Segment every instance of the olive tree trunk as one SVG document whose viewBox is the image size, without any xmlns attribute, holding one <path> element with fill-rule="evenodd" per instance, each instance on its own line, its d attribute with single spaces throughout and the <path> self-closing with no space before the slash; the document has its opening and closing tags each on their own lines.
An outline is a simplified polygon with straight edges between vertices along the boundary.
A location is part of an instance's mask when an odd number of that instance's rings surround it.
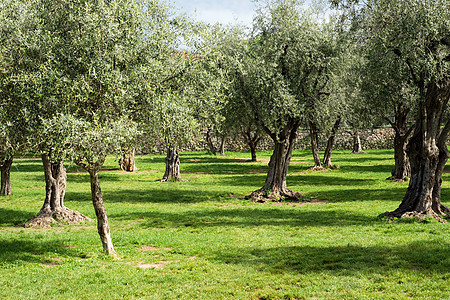
<svg viewBox="0 0 450 300">
<path fill-rule="evenodd" d="M 116 257 L 116 253 L 111 238 L 107 215 L 103 200 L 102 194 L 99 181 L 98 174 L 100 167 L 93 167 L 88 170 L 90 175 L 91 190 L 93 206 L 97 217 L 97 227 L 98 231 L 102 244 L 104 252 L 109 255 Z"/>
<path fill-rule="evenodd" d="M 448 103 L 450 96 L 450 78 L 438 85 L 433 82 L 428 83 L 426 91 L 424 94 L 424 100 L 421 104 L 413 135 L 410 140 L 407 147 L 407 151 L 410 160 L 411 174 L 409 185 L 403 200 L 398 208 L 394 211 L 385 213 L 385 215 L 391 218 L 396 217 L 415 217 L 422 218 L 426 216 L 430 216 L 440 221 L 445 222 L 443 217 L 450 214 L 450 209 L 441 203 L 441 194 L 442 174 L 449 155 L 446 144 L 449 131 L 450 131 L 450 121 L 447 122 L 444 128 L 441 128 L 442 117 Z"/>
<path fill-rule="evenodd" d="M 319 154 L 319 140 L 317 126 L 315 122 L 309 119 L 308 122 L 310 133 L 311 148 L 313 156 L 314 162 L 314 166 L 309 169 L 319 170 L 323 169 Z"/>
<path fill-rule="evenodd" d="M 408 155 L 406 151 L 407 146 L 409 139 L 411 133 L 414 128 L 414 125 L 408 129 L 407 120 L 410 109 L 406 108 L 404 103 L 399 103 L 396 109 L 395 114 L 395 120 L 393 123 L 390 119 L 386 118 L 391 125 L 395 132 L 394 139 L 394 160 L 395 162 L 394 167 L 391 173 L 392 176 L 388 177 L 387 180 L 404 181 L 408 177 L 410 177 L 410 164 Z"/>
<path fill-rule="evenodd" d="M 250 195 L 245 198 L 258 202 L 271 201 L 279 201 L 285 198 L 293 200 L 297 200 L 303 196 L 298 192 L 292 191 L 287 188 L 286 178 L 295 142 L 300 121 L 290 121 L 284 130 L 280 133 L 278 135 L 268 132 L 275 143 L 274 150 L 269 162 L 269 168 L 265 183 L 263 187 L 255 191 Z"/>
<path fill-rule="evenodd" d="M 352 133 L 353 135 L 353 142 L 352 153 L 355 154 L 364 153 L 363 149 L 362 149 L 360 137 L 359 132 L 359 130 L 355 129 L 354 129 Z"/>
<path fill-rule="evenodd" d="M 226 156 L 225 151 L 225 145 L 226 137 L 224 134 L 221 139 L 220 148 L 220 156 Z"/>
<path fill-rule="evenodd" d="M 71 210 L 64 205 L 64 201 L 67 181 L 66 170 L 63 164 L 63 161 L 51 162 L 47 154 L 43 154 L 41 155 L 44 168 L 44 172 L 46 187 L 46 194 L 43 206 L 38 214 L 30 218 L 26 224 L 27 227 L 36 226 L 40 226 L 44 227 L 48 226 L 52 223 L 60 223 L 77 224 L 86 221 L 92 221 L 91 219 L 77 211 Z"/>
<path fill-rule="evenodd" d="M 336 134 L 339 128 L 341 120 L 341 119 L 340 115 L 335 122 L 332 129 L 331 133 L 328 139 L 327 144 L 324 155 L 323 164 L 324 165 L 330 168 L 339 168 L 339 166 L 331 164 L 331 157 L 332 151 L 335 141 Z"/>
<path fill-rule="evenodd" d="M 5 195 L 11 195 L 12 191 L 11 184 L 10 175 L 10 171 L 13 161 L 13 157 L 9 157 L 11 158 L 6 159 L 1 162 L 0 161 L 1 177 L 1 182 L 0 195 L 4 196 Z"/>
<path fill-rule="evenodd" d="M 119 165 L 121 169 L 122 170 L 128 172 L 133 172 L 137 170 L 135 163 L 135 149 L 130 150 L 128 149 L 122 153 L 122 157 L 119 160 Z"/>
<path fill-rule="evenodd" d="M 249 146 L 251 154 L 251 161 L 256 161 L 257 159 L 256 152 L 257 146 L 261 138 L 257 131 L 255 131 L 252 136 L 252 130 L 250 125 L 246 129 L 241 131 L 241 133 L 244 139 L 245 143 Z"/>
<path fill-rule="evenodd" d="M 210 129 L 208 129 L 206 135 L 206 139 L 209 150 L 213 155 L 217 155 L 217 150 L 214 144 L 213 138 L 212 138 Z"/>
<path fill-rule="evenodd" d="M 167 151 L 166 162 L 166 167 L 164 175 L 161 181 L 161 182 L 172 181 L 179 181 L 181 180 L 180 169 L 180 164 L 179 155 L 177 150 L 176 147 L 173 147 L 169 146 Z"/>
</svg>

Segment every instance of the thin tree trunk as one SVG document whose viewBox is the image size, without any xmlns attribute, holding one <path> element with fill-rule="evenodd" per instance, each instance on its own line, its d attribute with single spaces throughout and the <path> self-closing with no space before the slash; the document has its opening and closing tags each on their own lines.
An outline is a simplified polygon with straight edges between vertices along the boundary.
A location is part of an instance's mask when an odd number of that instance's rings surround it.
<svg viewBox="0 0 450 300">
<path fill-rule="evenodd" d="M 399 207 L 394 211 L 385 213 L 389 218 L 398 217 L 413 217 L 422 218 L 426 216 L 432 217 L 442 222 L 446 222 L 443 218 L 445 215 L 450 216 L 450 209 L 441 203 L 441 194 L 442 174 L 449 155 L 446 144 L 447 139 L 450 128 L 450 121 L 448 121 L 444 128 L 440 128 L 443 113 L 448 103 L 450 96 L 450 79 L 448 79 L 439 86 L 435 82 L 430 82 L 424 95 L 424 100 L 420 108 L 414 132 L 407 147 L 407 152 L 410 158 L 411 172 L 411 179 L 407 190 L 403 200 Z"/>
<path fill-rule="evenodd" d="M 122 170 L 128 172 L 133 172 L 137 170 L 135 163 L 135 150 L 134 148 L 131 150 L 128 149 L 123 152 L 122 156 L 119 160 L 119 165 Z"/>
<path fill-rule="evenodd" d="M 324 155 L 323 164 L 328 167 L 331 168 L 339 168 L 339 166 L 331 164 L 331 157 L 332 151 L 335 141 L 335 137 L 340 125 L 341 117 L 339 116 L 336 121 L 332 129 L 331 135 L 328 139 L 326 149 Z"/>
<path fill-rule="evenodd" d="M 7 195 L 11 195 L 12 191 L 10 176 L 10 171 L 13 161 L 13 157 L 11 157 L 1 162 L 0 169 L 1 167 L 1 182 L 0 195 L 5 196 Z"/>
<path fill-rule="evenodd" d="M 86 221 L 92 221 L 91 219 L 77 211 L 75 211 L 65 207 L 64 202 L 67 181 L 66 170 L 62 161 L 52 163 L 46 153 L 41 155 L 44 168 L 44 173 L 46 185 L 46 194 L 44 203 L 39 213 L 35 216 L 31 217 L 25 225 L 28 227 L 39 226 L 44 227 L 48 226 L 52 223 L 62 223 L 77 224 Z"/>
<path fill-rule="evenodd" d="M 98 175 L 99 167 L 94 167 L 89 170 L 91 187 L 92 199 L 93 204 L 94 208 L 97 218 L 97 227 L 98 231 L 102 244 L 104 252 L 111 256 L 116 257 L 117 255 L 114 249 L 111 237 L 110 232 L 106 210 L 104 204 L 99 181 Z"/>
<path fill-rule="evenodd" d="M 362 149 L 359 132 L 356 128 L 354 131 L 353 129 L 353 146 L 352 153 L 355 154 L 364 153 L 363 149 Z"/>
<path fill-rule="evenodd" d="M 284 133 L 277 139 L 273 133 L 271 136 L 275 144 L 274 150 L 269 163 L 269 169 L 264 186 L 260 189 L 255 191 L 250 195 L 245 198 L 258 202 L 271 201 L 279 201 L 285 198 L 295 200 L 303 197 L 299 192 L 292 191 L 287 188 L 286 178 L 297 134 L 297 130 L 300 123 L 299 121 L 295 122 L 295 123 L 291 121 L 292 124 L 286 128 Z"/>
<path fill-rule="evenodd" d="M 208 129 L 206 134 L 206 138 L 209 149 L 209 150 L 213 155 L 217 155 L 217 151 L 213 141 L 212 140 L 211 133 L 209 129 Z"/>
<path fill-rule="evenodd" d="M 310 120 L 308 120 L 309 129 L 310 129 L 311 148 L 314 160 L 314 166 L 309 169 L 319 170 L 323 169 L 319 154 L 319 150 L 318 133 L 317 126 L 314 121 Z"/>
<path fill-rule="evenodd" d="M 226 156 L 225 151 L 225 143 L 226 137 L 227 136 L 223 135 L 221 140 L 220 149 L 220 156 Z"/>
<path fill-rule="evenodd" d="M 165 173 L 161 181 L 161 182 L 172 181 L 179 181 L 181 180 L 180 169 L 180 164 L 179 155 L 177 150 L 176 147 L 173 147 L 169 146 L 167 151 L 166 162 L 166 166 Z"/>
</svg>

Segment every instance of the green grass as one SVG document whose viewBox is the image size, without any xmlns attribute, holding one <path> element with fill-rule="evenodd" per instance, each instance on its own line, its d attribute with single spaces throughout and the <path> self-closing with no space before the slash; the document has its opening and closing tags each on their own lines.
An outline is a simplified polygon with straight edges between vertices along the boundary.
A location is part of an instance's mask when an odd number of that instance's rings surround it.
<svg viewBox="0 0 450 300">
<path fill-rule="evenodd" d="M 114 243 L 120 259 L 114 260 L 103 255 L 95 223 L 47 228 L 27 229 L 16 226 L 40 210 L 45 194 L 43 173 L 40 160 L 31 158 L 16 159 L 12 171 L 13 195 L 0 198 L 0 299 L 17 299 L 63 298 L 72 299 L 373 299 L 450 299 L 450 233 L 448 224 L 403 222 L 391 223 L 377 217 L 382 213 L 396 209 L 403 197 L 407 184 L 386 181 L 393 164 L 393 151 L 370 151 L 365 154 L 353 155 L 346 151 L 334 151 L 333 162 L 340 165 L 342 169 L 319 172 L 306 171 L 313 163 L 309 151 L 295 151 L 288 177 L 288 187 L 303 193 L 306 199 L 318 199 L 322 202 L 302 205 L 292 203 L 262 204 L 248 202 L 242 197 L 263 185 L 270 152 L 258 152 L 259 162 L 250 162 L 248 153 L 230 153 L 225 157 L 215 157 L 196 152 L 182 153 L 181 158 L 182 176 L 188 181 L 159 183 L 164 171 L 164 156 L 141 156 L 136 159 L 139 170 L 138 174 L 125 174 L 117 169 L 114 159 L 108 159 L 100 178 Z M 72 165 L 68 170 L 66 205 L 91 217 L 95 217 L 91 202 L 88 175 Z M 442 195 L 445 204 L 449 205 L 449 174 L 445 174 Z"/>
</svg>

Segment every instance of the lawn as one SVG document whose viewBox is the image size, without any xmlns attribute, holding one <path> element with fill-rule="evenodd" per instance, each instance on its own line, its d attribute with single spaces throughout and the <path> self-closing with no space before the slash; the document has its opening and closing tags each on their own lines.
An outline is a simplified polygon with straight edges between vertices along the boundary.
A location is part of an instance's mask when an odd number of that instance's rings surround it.
<svg viewBox="0 0 450 300">
<path fill-rule="evenodd" d="M 111 259 L 103 254 L 95 223 L 37 228 L 26 228 L 17 226 L 39 211 L 45 196 L 44 179 L 41 161 L 37 158 L 16 159 L 12 169 L 13 196 L 0 197 L 0 299 L 38 299 L 42 298 L 85 299 L 394 299 L 450 299 L 450 225 L 432 221 L 421 223 L 404 221 L 390 222 L 377 216 L 397 208 L 408 184 L 386 181 L 393 166 L 393 150 L 379 150 L 357 155 L 344 151 L 334 151 L 333 163 L 340 165 L 340 169 L 317 172 L 307 170 L 313 163 L 310 151 L 295 151 L 288 175 L 288 188 L 302 192 L 307 203 L 251 203 L 243 197 L 263 185 L 270 152 L 258 152 L 258 162 L 249 162 L 249 153 L 229 153 L 224 157 L 214 157 L 201 152 L 181 153 L 182 182 L 159 183 L 164 171 L 164 156 L 150 155 L 136 157 L 139 172 L 130 174 L 120 171 L 114 158 L 109 159 L 99 177 L 111 228 L 112 237 L 119 259 Z M 95 218 L 90 196 L 89 175 L 74 166 L 69 166 L 66 199 L 66 206 Z M 443 203 L 450 205 L 449 174 L 445 173 L 442 195 Z"/>
</svg>

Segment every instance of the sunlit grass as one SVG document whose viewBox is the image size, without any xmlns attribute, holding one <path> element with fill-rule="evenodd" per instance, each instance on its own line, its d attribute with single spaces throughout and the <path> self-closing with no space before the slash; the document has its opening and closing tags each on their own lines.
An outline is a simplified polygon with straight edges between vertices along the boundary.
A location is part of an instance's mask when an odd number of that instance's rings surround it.
<svg viewBox="0 0 450 300">
<path fill-rule="evenodd" d="M 307 170 L 313 163 L 309 151 L 295 151 L 288 178 L 288 188 L 302 192 L 309 204 L 288 203 L 276 204 L 251 203 L 242 198 L 264 184 L 270 152 L 258 152 L 258 162 L 249 162 L 249 153 L 228 153 L 226 157 L 215 157 L 197 152 L 182 153 L 181 158 L 182 177 L 188 181 L 160 183 L 164 170 L 164 157 L 148 155 L 137 157 L 138 173 L 131 174 L 120 171 L 115 160 L 109 158 L 100 177 L 100 181 L 109 218 L 113 240 L 120 259 L 116 260 L 103 256 L 95 223 L 39 229 L 27 229 L 16 226 L 40 210 L 45 194 L 43 173 L 40 160 L 31 158 L 17 159 L 12 171 L 13 195 L 0 198 L 0 298 L 30 299 L 35 298 L 105 299 L 130 298 L 163 299 L 384 299 L 450 299 L 450 232 L 446 223 L 390 223 L 377 217 L 382 213 L 396 209 L 408 184 L 386 181 L 393 164 L 393 152 L 379 150 L 357 155 L 344 151 L 333 152 L 333 163 L 340 165 L 341 169 L 317 172 Z M 73 166 L 68 169 L 66 205 L 93 218 L 95 214 L 92 207 L 88 174 Z M 444 184 L 442 194 L 444 202 L 450 206 L 448 186 Z M 445 174 L 444 182 L 450 178 Z"/>
</svg>

